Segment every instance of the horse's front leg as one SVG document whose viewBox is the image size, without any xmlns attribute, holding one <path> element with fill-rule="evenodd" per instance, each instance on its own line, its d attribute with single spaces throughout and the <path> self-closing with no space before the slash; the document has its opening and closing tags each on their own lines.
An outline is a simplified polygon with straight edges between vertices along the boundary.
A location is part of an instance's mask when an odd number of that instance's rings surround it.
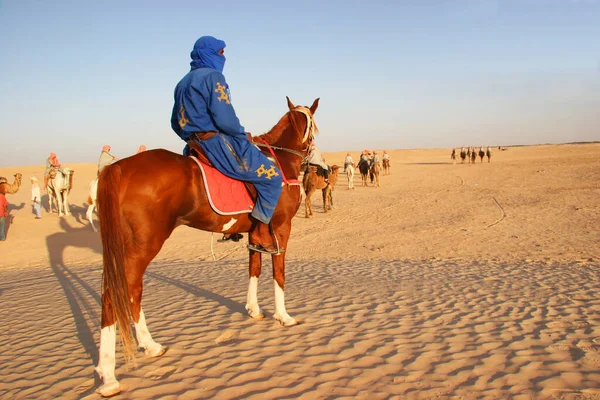
<svg viewBox="0 0 600 400">
<path fill-rule="evenodd" d="M 250 317 L 254 319 L 260 319 L 264 318 L 264 315 L 258 304 L 257 294 L 258 282 L 261 272 L 261 253 L 252 251 L 250 251 L 249 260 L 249 284 L 247 296 L 247 302 L 245 307 Z"/>
<path fill-rule="evenodd" d="M 274 255 L 272 255 L 273 273 L 274 281 L 275 311 L 274 318 L 279 321 L 284 326 L 293 326 L 299 323 L 287 313 L 285 305 L 284 285 L 285 283 L 285 253 Z"/>
</svg>

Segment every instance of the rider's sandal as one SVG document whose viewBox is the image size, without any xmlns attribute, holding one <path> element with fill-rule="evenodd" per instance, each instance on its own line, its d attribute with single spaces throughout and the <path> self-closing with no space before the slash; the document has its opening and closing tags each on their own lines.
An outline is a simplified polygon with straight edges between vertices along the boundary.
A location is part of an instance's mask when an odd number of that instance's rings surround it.
<svg viewBox="0 0 600 400">
<path fill-rule="evenodd" d="M 243 235 L 238 233 L 234 233 L 234 234 L 227 235 L 223 235 L 223 237 L 222 238 L 217 240 L 218 243 L 233 242 L 237 242 L 244 237 L 243 236 Z"/>
</svg>

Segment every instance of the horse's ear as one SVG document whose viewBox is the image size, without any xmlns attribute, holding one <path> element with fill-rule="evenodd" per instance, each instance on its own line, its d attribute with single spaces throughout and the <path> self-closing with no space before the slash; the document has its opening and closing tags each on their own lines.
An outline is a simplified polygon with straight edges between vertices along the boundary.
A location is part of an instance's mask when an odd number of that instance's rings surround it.
<svg viewBox="0 0 600 400">
<path fill-rule="evenodd" d="M 310 108 L 311 113 L 314 115 L 315 112 L 318 107 L 319 102 L 320 98 L 317 98 L 313 103 L 311 107 Z"/>
<path fill-rule="evenodd" d="M 290 111 L 294 110 L 295 108 L 295 106 L 291 101 L 288 96 L 286 96 L 288 107 Z"/>
</svg>

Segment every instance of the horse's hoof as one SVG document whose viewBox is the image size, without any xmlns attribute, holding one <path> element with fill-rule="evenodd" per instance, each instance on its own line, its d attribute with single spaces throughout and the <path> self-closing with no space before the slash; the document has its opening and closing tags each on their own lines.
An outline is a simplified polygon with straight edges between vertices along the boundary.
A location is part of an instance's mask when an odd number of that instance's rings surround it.
<svg viewBox="0 0 600 400">
<path fill-rule="evenodd" d="M 160 345 L 160 346 L 157 350 L 153 352 L 147 349 L 145 349 L 145 354 L 150 357 L 157 358 L 155 357 L 159 357 L 165 354 L 169 348 L 168 346 L 164 346 Z"/>
<path fill-rule="evenodd" d="M 299 324 L 295 319 L 289 316 L 289 315 L 284 318 L 281 317 L 277 315 L 275 315 L 274 318 L 279 321 L 281 325 L 287 327 L 294 326 Z"/>
<path fill-rule="evenodd" d="M 118 381 L 107 384 L 103 384 L 95 391 L 99 394 L 104 397 L 110 397 L 120 393 L 121 392 L 120 385 Z"/>
<path fill-rule="evenodd" d="M 262 311 L 257 305 L 256 308 L 253 308 L 247 305 L 246 308 L 247 311 L 249 316 L 253 319 L 258 320 L 264 319 L 265 316 Z"/>
</svg>

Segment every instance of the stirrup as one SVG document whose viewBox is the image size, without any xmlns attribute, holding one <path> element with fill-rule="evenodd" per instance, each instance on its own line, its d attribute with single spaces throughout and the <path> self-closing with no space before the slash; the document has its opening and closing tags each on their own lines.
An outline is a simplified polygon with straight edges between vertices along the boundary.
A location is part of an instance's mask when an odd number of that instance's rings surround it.
<svg viewBox="0 0 600 400">
<path fill-rule="evenodd" d="M 247 246 L 249 250 L 250 250 L 258 252 L 265 254 L 275 255 L 283 253 L 285 250 L 282 248 L 278 248 L 274 245 L 270 245 L 266 248 L 260 245 L 254 245 L 250 243 Z"/>
</svg>

